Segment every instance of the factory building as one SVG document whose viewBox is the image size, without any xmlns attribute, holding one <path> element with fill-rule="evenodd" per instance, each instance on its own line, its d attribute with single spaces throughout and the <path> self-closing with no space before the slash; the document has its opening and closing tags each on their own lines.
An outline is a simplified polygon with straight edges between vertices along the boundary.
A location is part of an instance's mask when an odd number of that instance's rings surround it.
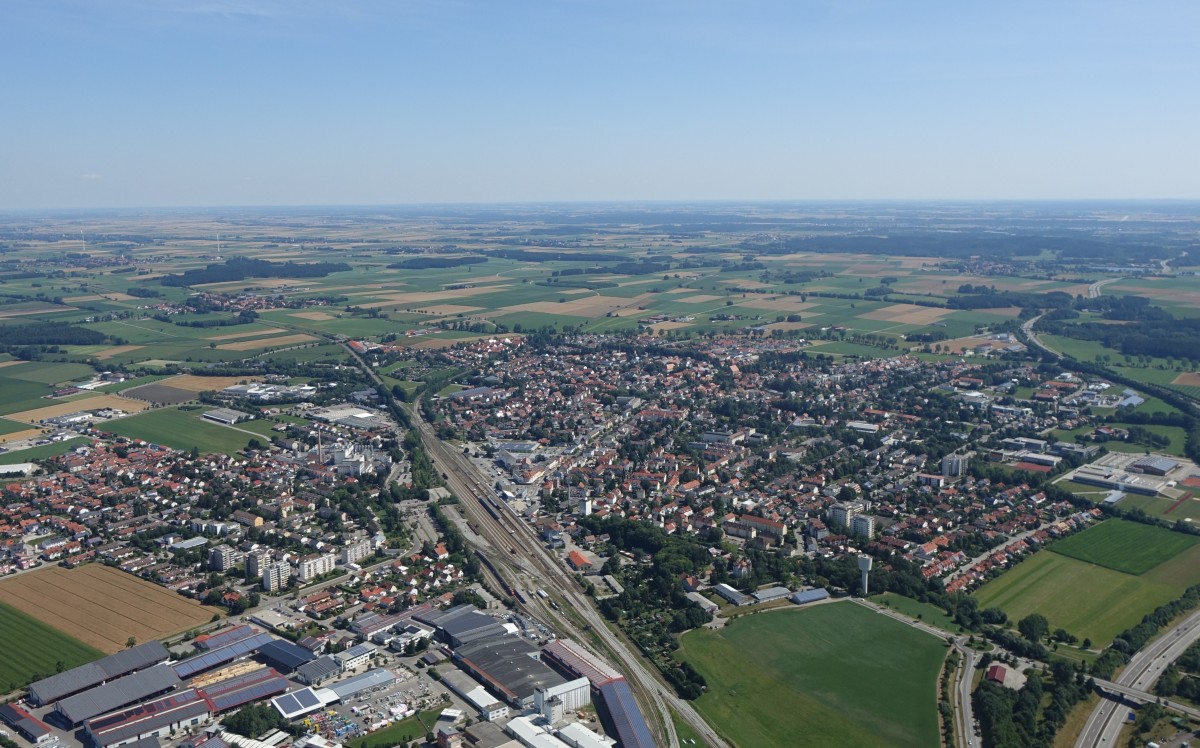
<svg viewBox="0 0 1200 748">
<path fill-rule="evenodd" d="M 43 706 L 103 683 L 168 660 L 168 652 L 159 641 L 150 641 L 80 666 L 35 682 L 28 687 L 30 699 L 34 704 Z"/>
</svg>

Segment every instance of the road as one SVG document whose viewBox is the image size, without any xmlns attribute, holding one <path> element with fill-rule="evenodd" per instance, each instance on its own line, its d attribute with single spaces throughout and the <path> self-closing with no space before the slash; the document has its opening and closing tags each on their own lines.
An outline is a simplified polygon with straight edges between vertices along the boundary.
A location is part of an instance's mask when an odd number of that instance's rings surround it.
<svg viewBox="0 0 1200 748">
<path fill-rule="evenodd" d="M 1038 527 L 1024 532 L 1012 537 L 1001 545 L 997 546 L 978 556 L 969 560 L 953 572 L 945 577 L 944 581 L 948 583 L 972 568 L 977 564 L 994 554 L 1030 537 L 1045 526 L 1040 524 Z"/>
<path fill-rule="evenodd" d="M 1200 637 L 1200 611 L 1196 611 L 1134 655 L 1116 680 L 1114 684 L 1148 693 L 1166 668 Z M 1129 710 L 1126 706 L 1104 700 L 1093 711 L 1075 744 L 1076 748 L 1107 748 L 1116 744 L 1126 715 Z"/>
<path fill-rule="evenodd" d="M 459 509 L 497 549 L 510 548 L 509 554 L 497 553 L 489 558 L 493 564 L 535 581 L 555 598 L 565 602 L 573 614 L 584 621 L 587 630 L 599 637 L 632 687 L 652 729 L 657 728 L 660 740 L 674 748 L 679 745 L 668 707 L 675 712 L 710 746 L 721 748 L 727 745 L 687 702 L 662 686 L 646 662 L 622 637 L 611 630 L 560 562 L 548 552 L 533 534 L 532 530 L 501 501 L 496 501 L 496 518 L 484 508 L 483 501 L 497 499 L 488 484 L 489 476 L 481 474 L 460 451 L 439 441 L 431 426 L 418 416 L 418 404 L 412 408 L 414 423 L 430 456 L 445 475 L 449 487 L 460 499 Z M 570 618 L 553 610 L 536 596 L 530 596 L 527 607 L 540 607 L 545 618 L 556 621 L 583 644 L 589 639 Z M 519 579 L 511 582 L 514 587 L 522 587 Z"/>
<path fill-rule="evenodd" d="M 1021 331 L 1027 340 L 1033 345 L 1056 357 L 1060 357 L 1061 353 L 1051 348 L 1039 339 L 1033 330 L 1034 324 L 1044 316 L 1040 314 L 1031 318 L 1022 324 Z"/>
</svg>

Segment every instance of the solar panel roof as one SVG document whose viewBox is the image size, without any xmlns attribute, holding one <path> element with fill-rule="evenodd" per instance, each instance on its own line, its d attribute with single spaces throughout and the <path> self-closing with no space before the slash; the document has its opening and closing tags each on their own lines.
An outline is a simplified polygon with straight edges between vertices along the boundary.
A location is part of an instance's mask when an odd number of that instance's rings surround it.
<svg viewBox="0 0 1200 748">
<path fill-rule="evenodd" d="M 172 666 L 179 678 L 188 678 L 203 671 L 231 661 L 262 648 L 276 640 L 270 634 L 260 633 L 225 646 L 204 653 L 182 661 Z"/>
<path fill-rule="evenodd" d="M 247 625 L 242 624 L 219 632 L 210 636 L 204 640 L 196 642 L 196 646 L 202 649 L 209 650 L 214 650 L 219 648 L 248 638 L 256 634 L 255 629 Z"/>
<path fill-rule="evenodd" d="M 617 733 L 622 748 L 654 748 L 654 742 L 648 727 L 637 706 L 636 701 L 627 682 L 622 679 L 601 686 L 600 691 Z"/>
</svg>

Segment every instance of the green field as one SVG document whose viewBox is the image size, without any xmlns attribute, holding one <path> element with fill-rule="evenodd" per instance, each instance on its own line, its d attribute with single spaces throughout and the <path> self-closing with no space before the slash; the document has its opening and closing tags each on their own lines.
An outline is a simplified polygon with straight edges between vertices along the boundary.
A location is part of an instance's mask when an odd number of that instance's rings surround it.
<svg viewBox="0 0 1200 748">
<path fill-rule="evenodd" d="M 187 451 L 194 447 L 203 453 L 220 453 L 231 454 L 244 448 L 254 435 L 202 419 L 200 410 L 184 411 L 174 408 L 163 408 L 109 422 L 104 428 L 115 434 Z"/>
<path fill-rule="evenodd" d="M 1200 499 L 1190 492 L 1183 497 L 1182 501 L 1158 496 L 1153 497 L 1133 494 L 1126 495 L 1117 505 L 1122 509 L 1140 509 L 1149 515 L 1173 521 L 1182 520 L 1186 522 L 1200 522 Z"/>
<path fill-rule="evenodd" d="M 0 454 L 0 463 L 5 465 L 28 462 L 64 454 L 74 448 L 83 445 L 90 444 L 91 440 L 85 437 L 76 437 L 59 442 L 38 446 L 23 450 L 12 451 Z"/>
<path fill-rule="evenodd" d="M 937 746 L 936 677 L 946 653 L 945 642 L 850 601 L 815 607 L 744 616 L 717 631 L 697 629 L 684 636 L 678 654 L 706 677 L 709 690 L 694 704 L 703 716 L 723 735 L 737 746 Z"/>
<path fill-rule="evenodd" d="M 422 712 L 364 736 L 347 740 L 346 745 L 350 748 L 387 748 L 411 741 L 421 742 L 434 725 L 441 710 L 436 709 Z"/>
<path fill-rule="evenodd" d="M 32 427 L 28 424 L 23 423 L 6 419 L 0 418 L 0 435 L 14 433 L 28 430 Z"/>
<path fill-rule="evenodd" d="M 1160 605 L 1177 597 L 1190 585 L 1200 582 L 1200 546 L 1194 546 L 1139 577 L 1081 561 L 1058 553 L 1040 552 L 1021 562 L 1013 569 L 986 584 L 974 593 L 981 608 L 998 607 L 1004 610 L 1013 621 L 1036 612 L 1048 617 L 1052 629 L 1061 627 L 1082 639 L 1090 638 L 1096 648 L 1106 645 L 1120 632 L 1138 623 L 1142 617 Z"/>
<path fill-rule="evenodd" d="M 1079 560 L 1134 575 L 1141 575 L 1200 542 L 1200 538 L 1156 527 L 1118 519 L 1110 519 L 1052 544 L 1048 549 L 1053 552 Z"/>
<path fill-rule="evenodd" d="M 63 670 L 104 657 L 104 653 L 89 646 L 43 623 L 8 605 L 0 603 L 0 641 L 5 642 L 5 655 L 0 660 L 0 693 L 8 693 L 34 680 L 34 676 L 46 677 L 55 673 L 61 663 Z"/>
<path fill-rule="evenodd" d="M 959 632 L 960 628 L 946 613 L 942 608 L 928 603 L 924 603 L 909 597 L 889 592 L 871 596 L 872 601 L 908 616 L 953 633 Z"/>
</svg>

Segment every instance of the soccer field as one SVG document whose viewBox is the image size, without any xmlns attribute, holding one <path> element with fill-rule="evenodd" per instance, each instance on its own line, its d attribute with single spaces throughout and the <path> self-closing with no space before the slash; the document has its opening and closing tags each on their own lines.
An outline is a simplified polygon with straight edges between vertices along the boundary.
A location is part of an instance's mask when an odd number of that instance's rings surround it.
<svg viewBox="0 0 1200 748">
<path fill-rule="evenodd" d="M 849 601 L 801 609 L 790 609 L 739 618 L 720 630 L 697 629 L 684 636 L 679 654 L 706 677 L 709 691 L 694 703 L 705 718 L 725 737 L 738 746 L 937 746 L 936 677 L 947 650 L 944 641 Z"/>
</svg>

